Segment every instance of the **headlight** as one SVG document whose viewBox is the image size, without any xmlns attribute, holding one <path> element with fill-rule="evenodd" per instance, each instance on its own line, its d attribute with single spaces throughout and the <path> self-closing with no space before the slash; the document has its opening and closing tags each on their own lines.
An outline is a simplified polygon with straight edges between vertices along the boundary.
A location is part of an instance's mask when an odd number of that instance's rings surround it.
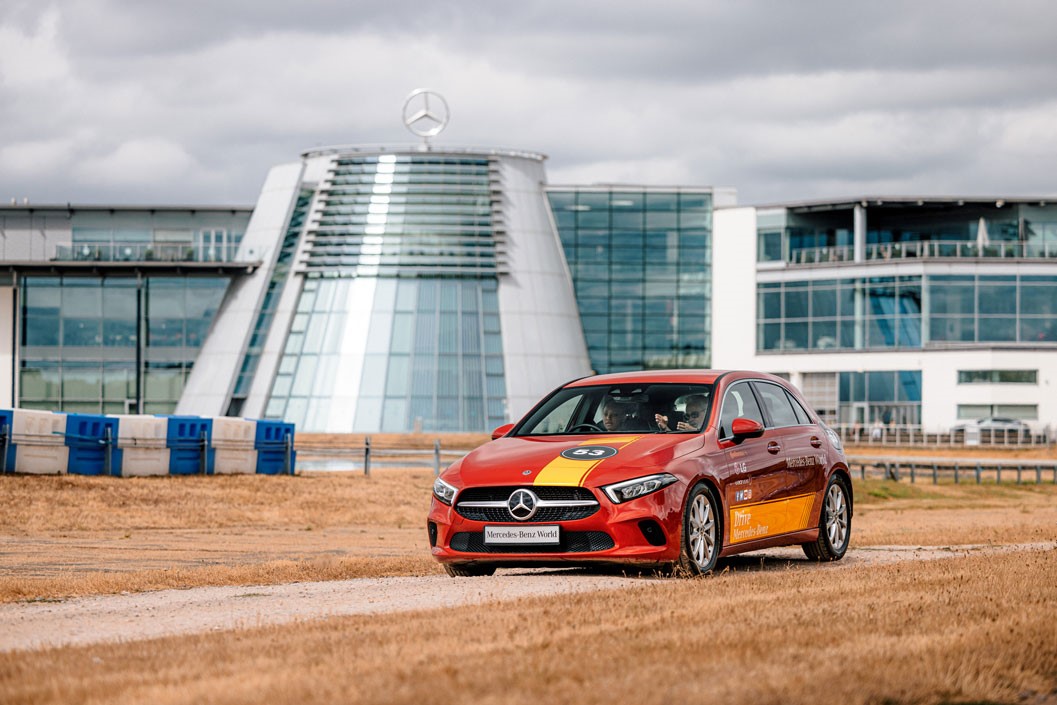
<svg viewBox="0 0 1057 705">
<path fill-rule="evenodd" d="M 838 434 L 832 429 L 828 427 L 825 427 L 825 432 L 832 446 L 838 451 L 843 451 L 843 448 L 841 440 Z"/>
<path fill-rule="evenodd" d="M 676 477 L 666 472 L 609 485 L 601 488 L 614 503 L 621 503 L 653 493 L 677 481 Z"/>
<path fill-rule="evenodd" d="M 435 481 L 433 487 L 433 494 L 439 501 L 449 506 L 452 504 L 457 493 L 457 489 L 444 481 L 438 477 Z"/>
</svg>

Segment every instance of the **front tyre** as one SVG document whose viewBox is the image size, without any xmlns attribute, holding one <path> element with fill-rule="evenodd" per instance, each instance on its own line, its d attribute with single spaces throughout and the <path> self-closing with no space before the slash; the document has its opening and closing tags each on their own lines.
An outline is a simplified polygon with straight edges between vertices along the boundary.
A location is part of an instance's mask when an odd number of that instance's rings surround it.
<svg viewBox="0 0 1057 705">
<path fill-rule="evenodd" d="M 683 526 L 679 567 L 691 575 L 709 574 L 715 568 L 720 550 L 721 528 L 719 506 L 714 493 L 708 485 L 700 483 L 693 487 L 689 494 L 683 514 Z"/>
<path fill-rule="evenodd" d="M 850 541 L 852 512 L 851 507 L 851 495 L 845 478 L 835 473 L 830 477 L 820 514 L 819 535 L 816 541 L 803 544 L 803 550 L 809 559 L 819 561 L 838 561 L 845 555 Z"/>
<path fill-rule="evenodd" d="M 474 563 L 466 563 L 464 564 L 444 564 L 443 567 L 447 574 L 452 577 L 480 577 L 493 575 L 497 567 L 493 565 Z"/>
</svg>

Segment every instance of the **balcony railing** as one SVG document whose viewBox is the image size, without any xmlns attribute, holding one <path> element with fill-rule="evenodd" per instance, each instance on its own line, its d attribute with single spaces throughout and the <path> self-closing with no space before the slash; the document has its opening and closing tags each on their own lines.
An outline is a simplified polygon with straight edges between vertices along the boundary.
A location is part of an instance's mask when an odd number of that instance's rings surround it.
<svg viewBox="0 0 1057 705">
<path fill-rule="evenodd" d="M 81 242 L 68 245 L 57 245 L 53 261 L 62 261 L 139 262 L 236 262 L 237 245 L 194 245 L 183 243 L 103 243 Z"/>
<path fill-rule="evenodd" d="M 887 243 L 867 245 L 865 249 L 865 260 L 940 259 L 990 258 L 1007 259 L 1057 259 L 1057 242 L 1036 243 L 1032 242 L 1000 242 L 981 244 L 976 241 L 917 241 L 913 242 Z M 849 246 L 794 249 L 788 258 L 789 264 L 800 265 L 851 262 L 854 258 L 854 249 Z"/>
</svg>

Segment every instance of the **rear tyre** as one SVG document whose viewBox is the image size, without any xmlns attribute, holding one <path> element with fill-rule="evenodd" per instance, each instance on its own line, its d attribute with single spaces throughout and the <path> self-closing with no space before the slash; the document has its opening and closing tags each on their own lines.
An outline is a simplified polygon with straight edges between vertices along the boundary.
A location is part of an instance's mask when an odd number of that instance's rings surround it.
<svg viewBox="0 0 1057 705">
<path fill-rule="evenodd" d="M 471 563 L 465 564 L 444 564 L 444 568 L 448 575 L 452 577 L 476 577 L 489 576 L 493 575 L 496 569 L 494 565 Z"/>
<path fill-rule="evenodd" d="M 718 501 L 710 487 L 704 483 L 699 483 L 693 487 L 689 494 L 683 514 L 683 526 L 680 558 L 677 566 L 678 572 L 695 576 L 713 572 L 720 552 L 722 531 Z"/>
<path fill-rule="evenodd" d="M 816 541 L 802 544 L 802 548 L 809 559 L 819 561 L 838 561 L 845 555 L 850 541 L 852 512 L 851 511 L 851 494 L 843 476 L 835 474 L 830 478 L 824 497 L 822 509 L 820 513 L 819 535 Z"/>
</svg>

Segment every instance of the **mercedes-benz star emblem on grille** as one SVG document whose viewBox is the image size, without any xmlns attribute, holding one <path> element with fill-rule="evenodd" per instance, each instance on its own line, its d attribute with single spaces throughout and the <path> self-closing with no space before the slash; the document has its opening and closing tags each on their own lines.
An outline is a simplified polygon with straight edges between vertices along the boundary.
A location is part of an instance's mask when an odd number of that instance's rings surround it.
<svg viewBox="0 0 1057 705">
<path fill-rule="evenodd" d="M 510 496 L 507 502 L 507 507 L 510 513 L 513 518 L 524 522 L 534 516 L 538 508 L 538 498 L 532 491 L 522 488 L 514 491 Z"/>
</svg>

